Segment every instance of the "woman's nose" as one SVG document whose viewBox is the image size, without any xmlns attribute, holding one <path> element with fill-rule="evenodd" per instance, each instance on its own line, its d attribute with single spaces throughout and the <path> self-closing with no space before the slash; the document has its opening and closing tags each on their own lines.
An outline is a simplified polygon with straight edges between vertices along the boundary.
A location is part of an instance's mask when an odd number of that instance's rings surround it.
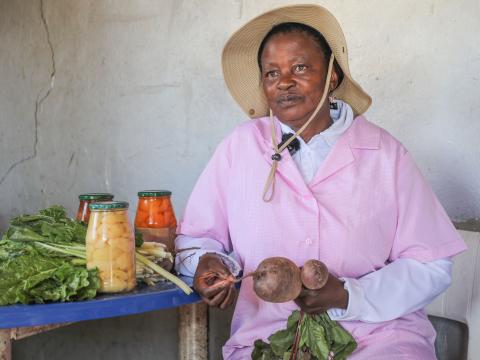
<svg viewBox="0 0 480 360">
<path fill-rule="evenodd" d="M 296 83 L 295 82 L 291 75 L 292 74 L 287 73 L 285 74 L 280 75 L 280 78 L 277 84 L 277 88 L 281 90 L 287 90 L 295 86 Z"/>
</svg>

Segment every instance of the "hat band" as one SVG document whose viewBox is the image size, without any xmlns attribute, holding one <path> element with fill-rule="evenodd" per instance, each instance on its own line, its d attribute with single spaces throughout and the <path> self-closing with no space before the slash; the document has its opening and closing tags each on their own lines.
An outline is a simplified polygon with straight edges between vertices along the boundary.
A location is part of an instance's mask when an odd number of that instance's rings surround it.
<svg viewBox="0 0 480 360">
<path fill-rule="evenodd" d="M 304 131 L 317 115 L 324 103 L 327 97 L 331 76 L 334 60 L 334 55 L 332 51 L 329 63 L 323 94 L 321 99 L 313 113 L 304 125 L 279 148 L 276 139 L 276 134 L 275 123 L 272 110 L 270 108 L 271 131 L 273 148 L 275 152 L 272 156 L 272 165 L 266 182 L 264 188 L 262 199 L 266 202 L 270 202 L 273 197 L 275 186 L 275 176 L 278 163 L 281 159 L 280 153 L 295 139 Z"/>
</svg>

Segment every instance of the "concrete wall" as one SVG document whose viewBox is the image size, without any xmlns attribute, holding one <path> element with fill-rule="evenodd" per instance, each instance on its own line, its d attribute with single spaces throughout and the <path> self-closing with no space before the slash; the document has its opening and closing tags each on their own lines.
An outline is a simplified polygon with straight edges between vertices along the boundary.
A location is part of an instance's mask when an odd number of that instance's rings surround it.
<svg viewBox="0 0 480 360">
<path fill-rule="evenodd" d="M 223 82 L 220 61 L 221 49 L 229 34 L 250 18 L 273 7 L 294 2 L 283 0 L 189 0 L 102 0 L 0 0 L 0 230 L 4 229 L 10 217 L 25 212 L 32 212 L 54 203 L 63 204 L 73 215 L 79 192 L 108 191 L 130 202 L 134 212 L 137 190 L 149 188 L 165 188 L 173 191 L 174 206 L 180 215 L 193 185 L 216 145 L 234 126 L 246 119 L 227 92 Z M 476 0 L 412 0 L 396 1 L 374 0 L 327 0 L 319 2 L 331 10 L 342 24 L 348 40 L 352 73 L 375 100 L 367 115 L 370 120 L 384 127 L 404 142 L 411 151 L 451 217 L 460 221 L 480 218 L 480 121 L 479 80 L 480 68 L 479 23 L 480 3 Z M 49 359 L 82 356 L 82 349 L 93 344 L 89 333 L 104 337 L 105 345 L 90 358 L 134 358 L 129 351 L 111 350 L 133 334 L 116 330 L 120 328 L 157 334 L 164 340 L 146 342 L 163 350 L 165 359 L 175 357 L 176 349 L 171 333 L 175 331 L 174 312 L 167 311 L 144 316 L 82 324 L 19 342 L 15 348 L 16 359 L 30 359 L 45 345 Z M 56 338 L 75 352 L 55 352 Z M 140 349 L 144 359 L 155 358 L 148 346 Z M 225 336 L 222 326 L 215 335 L 220 343 Z M 211 320 L 217 325 L 222 316 L 216 316 Z"/>
</svg>

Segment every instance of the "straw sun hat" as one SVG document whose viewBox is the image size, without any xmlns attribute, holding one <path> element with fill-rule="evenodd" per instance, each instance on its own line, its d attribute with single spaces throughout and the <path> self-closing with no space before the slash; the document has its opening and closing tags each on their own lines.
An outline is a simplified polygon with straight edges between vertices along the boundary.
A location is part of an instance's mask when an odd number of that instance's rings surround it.
<svg viewBox="0 0 480 360">
<path fill-rule="evenodd" d="M 257 55 L 260 44 L 265 36 L 274 25 L 286 22 L 294 22 L 306 24 L 317 30 L 323 35 L 331 49 L 336 60 L 344 73 L 344 78 L 340 85 L 333 93 L 336 98 L 343 100 L 351 106 L 355 115 L 363 114 L 369 107 L 372 101 L 370 97 L 351 76 L 348 63 L 348 54 L 346 42 L 343 32 L 336 18 L 326 8 L 316 5 L 293 5 L 275 9 L 265 13 L 251 20 L 234 33 L 227 42 L 223 50 L 222 59 L 223 72 L 226 84 L 233 97 L 250 118 L 257 118 L 269 115 L 269 108 L 260 81 L 261 77 L 257 62 Z"/>
</svg>

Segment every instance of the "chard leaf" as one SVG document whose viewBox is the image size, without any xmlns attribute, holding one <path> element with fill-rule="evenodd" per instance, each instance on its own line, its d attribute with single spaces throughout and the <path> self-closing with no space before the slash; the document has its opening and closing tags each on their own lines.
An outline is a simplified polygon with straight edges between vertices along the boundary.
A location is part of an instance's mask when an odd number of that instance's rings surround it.
<svg viewBox="0 0 480 360">
<path fill-rule="evenodd" d="M 352 336 L 340 325 L 336 322 L 331 320 L 328 315 L 328 314 L 324 313 L 316 316 L 320 318 L 316 321 L 321 322 L 327 333 L 330 339 L 330 349 L 334 354 L 335 360 L 343 360 L 355 350 L 357 346 L 356 342 Z"/>
<path fill-rule="evenodd" d="M 292 330 L 293 328 L 296 332 L 296 328 L 301 316 L 301 312 L 298 310 L 294 310 L 287 320 L 287 329 Z"/>
<path fill-rule="evenodd" d="M 300 311 L 297 310 L 292 312 L 287 321 L 287 329 L 278 331 L 270 336 L 268 339 L 273 352 L 279 357 L 283 357 L 286 352 L 291 349 L 293 343 L 295 338 L 297 326 L 299 321 L 300 321 L 301 315 Z"/>
<path fill-rule="evenodd" d="M 79 259 L 77 254 L 73 251 L 61 253 L 52 250 L 56 246 L 62 246 L 62 249 L 74 248 L 79 243 L 85 243 L 86 226 L 66 217 L 66 211 L 61 207 L 55 206 L 41 211 L 36 215 L 24 215 L 11 219 L 9 227 L 0 242 L 0 305 L 19 303 L 27 304 L 32 302 L 39 303 L 50 301 L 68 301 L 89 299 L 95 297 L 100 284 L 98 270 L 86 270 L 84 259 Z"/>
<path fill-rule="evenodd" d="M 8 234 L 8 238 L 9 240 L 20 241 L 43 241 L 47 240 L 46 238 L 41 235 L 40 235 L 33 230 L 28 227 L 12 226 L 11 226 L 7 233 Z"/>
<path fill-rule="evenodd" d="M 96 271 L 90 272 L 83 266 L 75 266 L 59 258 L 51 257 L 46 257 L 32 250 L 33 251 L 17 256 L 13 257 L 6 261 L 2 262 L 0 266 L 0 305 L 5 305 L 17 303 L 27 304 L 32 302 L 41 303 L 48 301 L 67 301 L 93 298 L 96 294 L 99 284 L 98 276 Z"/>
<path fill-rule="evenodd" d="M 301 333 L 300 348 L 306 346 L 310 350 L 311 354 L 319 359 L 323 360 L 327 360 L 329 354 L 330 348 L 330 344 L 326 335 L 326 332 L 323 326 L 312 316 L 306 315 L 301 329 Z"/>
<path fill-rule="evenodd" d="M 280 330 L 273 334 L 268 338 L 273 353 L 279 357 L 282 357 L 291 347 L 295 337 L 295 331 L 291 331 L 289 328 L 284 330 Z"/>
<path fill-rule="evenodd" d="M 297 359 L 302 360 L 327 360 L 332 352 L 335 360 L 344 360 L 355 350 L 357 345 L 353 337 L 336 322 L 331 320 L 325 312 L 321 314 L 313 315 L 305 314 L 300 325 L 300 337 L 297 354 Z M 297 325 L 301 318 L 301 313 L 298 311 L 294 311 L 287 321 L 287 328 L 276 332 L 268 338 L 269 343 L 259 340 L 254 341 L 255 347 L 252 355 L 252 359 L 260 359 L 289 360 L 294 344 Z"/>
<path fill-rule="evenodd" d="M 252 360 L 280 360 L 283 358 L 280 358 L 274 354 L 269 344 L 259 339 L 254 342 L 254 348 L 251 355 Z"/>
<path fill-rule="evenodd" d="M 39 211 L 40 215 L 42 215 L 51 218 L 55 221 L 60 221 L 63 219 L 67 218 L 65 209 L 62 206 L 58 205 L 54 205 L 50 207 Z"/>
</svg>

